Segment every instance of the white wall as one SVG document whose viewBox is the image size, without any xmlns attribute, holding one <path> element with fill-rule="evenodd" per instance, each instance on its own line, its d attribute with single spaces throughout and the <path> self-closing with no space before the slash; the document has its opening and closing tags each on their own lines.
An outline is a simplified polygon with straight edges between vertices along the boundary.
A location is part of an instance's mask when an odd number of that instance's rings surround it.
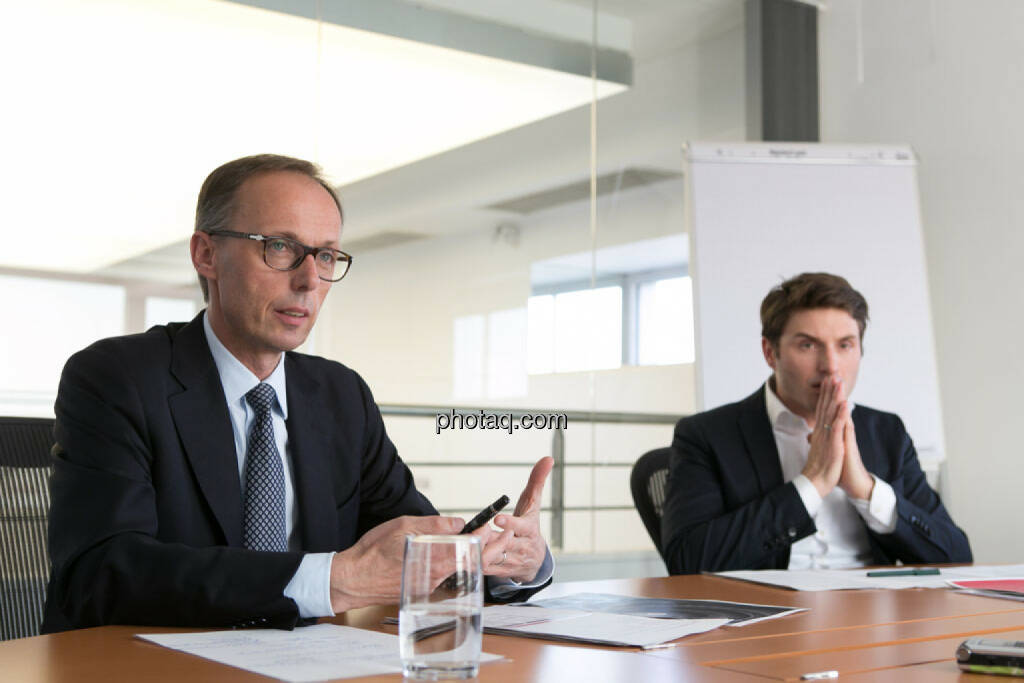
<svg viewBox="0 0 1024 683">
<path fill-rule="evenodd" d="M 1019 346 L 1024 334 L 1020 304 L 1024 280 L 1019 264 L 1024 248 L 1024 130 L 1024 71 L 1020 67 L 1024 4 L 1016 0 L 959 1 L 955 0 L 839 0 L 819 15 L 823 142 L 910 143 L 920 156 L 919 179 L 948 460 L 943 489 L 952 515 L 968 532 L 977 562 L 1024 562 L 1024 540 L 1015 529 L 1024 509 L 1019 490 L 1024 472 L 1019 426 L 1020 385 L 1024 379 L 1024 364 Z"/>
</svg>

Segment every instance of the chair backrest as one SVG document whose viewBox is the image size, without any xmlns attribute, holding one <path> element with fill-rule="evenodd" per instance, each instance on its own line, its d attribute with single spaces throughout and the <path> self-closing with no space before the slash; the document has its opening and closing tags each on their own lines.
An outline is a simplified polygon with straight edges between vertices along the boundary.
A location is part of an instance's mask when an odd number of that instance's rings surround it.
<svg viewBox="0 0 1024 683">
<path fill-rule="evenodd" d="M 0 417 L 0 641 L 39 634 L 50 566 L 47 550 L 47 523 L 50 504 L 49 479 L 51 468 L 50 453 L 53 442 L 54 419 Z"/>
<path fill-rule="evenodd" d="M 663 553 L 660 539 L 661 521 L 666 494 L 671 449 L 666 447 L 653 450 L 646 453 L 637 460 L 632 469 L 630 483 L 633 500 L 644 524 L 658 551 Z"/>
</svg>

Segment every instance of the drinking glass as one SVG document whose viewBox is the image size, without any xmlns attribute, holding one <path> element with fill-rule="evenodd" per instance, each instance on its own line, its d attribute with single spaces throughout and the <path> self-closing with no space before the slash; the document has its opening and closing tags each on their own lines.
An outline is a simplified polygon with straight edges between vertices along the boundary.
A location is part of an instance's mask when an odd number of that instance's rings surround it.
<svg viewBox="0 0 1024 683">
<path fill-rule="evenodd" d="M 482 630 L 481 616 L 483 603 L 481 549 L 478 537 L 469 535 L 409 535 L 406 539 L 403 567 L 399 623 L 400 651 L 405 677 L 433 680 L 473 678 L 477 675 L 481 650 Z"/>
</svg>

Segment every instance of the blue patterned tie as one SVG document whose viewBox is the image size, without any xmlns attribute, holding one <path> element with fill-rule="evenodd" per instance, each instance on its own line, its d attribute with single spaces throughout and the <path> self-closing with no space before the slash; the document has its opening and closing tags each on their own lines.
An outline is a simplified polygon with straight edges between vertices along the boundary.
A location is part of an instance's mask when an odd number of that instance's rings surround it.
<svg viewBox="0 0 1024 683">
<path fill-rule="evenodd" d="M 273 387 L 265 383 L 260 383 L 246 394 L 245 398 L 256 414 L 248 436 L 247 451 L 244 469 L 245 478 L 244 522 L 243 541 L 246 548 L 264 551 L 285 551 L 287 547 L 285 511 L 285 482 L 282 462 L 275 441 L 271 413 L 276 397 Z"/>
</svg>

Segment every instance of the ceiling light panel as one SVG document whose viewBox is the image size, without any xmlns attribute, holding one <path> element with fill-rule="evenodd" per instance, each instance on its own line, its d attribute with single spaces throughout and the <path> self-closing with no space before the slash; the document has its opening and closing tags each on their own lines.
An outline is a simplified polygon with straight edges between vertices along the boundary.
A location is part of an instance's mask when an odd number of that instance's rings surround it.
<svg viewBox="0 0 1024 683">
<path fill-rule="evenodd" d="M 5 236 L 41 239 L 53 249 L 0 250 L 0 267 L 89 272 L 186 237 L 192 228 L 195 197 L 203 178 L 221 162 L 252 153 L 275 152 L 319 160 L 334 183 L 352 182 L 590 102 L 592 83 L 585 77 L 331 24 L 318 25 L 310 19 L 217 0 L 179 0 L 163 2 L 49 0 L 6 7 L 0 29 L 0 55 L 10 67 L 5 74 L 4 150 Z M 623 85 L 598 81 L 599 98 L 625 89 Z"/>
</svg>

